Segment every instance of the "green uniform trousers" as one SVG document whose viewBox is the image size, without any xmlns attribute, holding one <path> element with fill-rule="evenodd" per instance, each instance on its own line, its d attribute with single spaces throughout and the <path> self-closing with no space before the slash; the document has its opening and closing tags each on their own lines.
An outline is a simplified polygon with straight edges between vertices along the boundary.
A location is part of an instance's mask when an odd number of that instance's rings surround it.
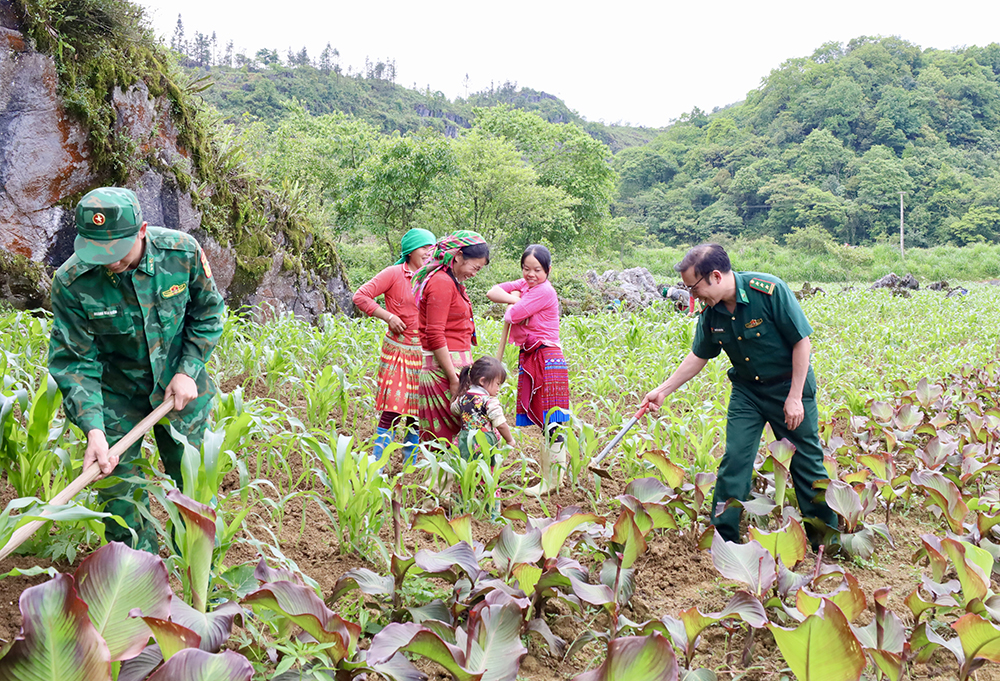
<svg viewBox="0 0 1000 681">
<path fill-rule="evenodd" d="M 104 520 L 106 541 L 119 541 L 136 549 L 158 554 L 158 541 L 155 529 L 143 516 L 137 508 L 139 504 L 149 510 L 148 494 L 143 486 L 123 481 L 113 482 L 109 486 L 98 489 L 98 499 L 105 504 L 104 511 L 119 516 L 136 532 L 137 541 L 134 545 L 129 530 L 109 519 Z M 110 448 L 153 410 L 148 397 L 125 397 L 119 394 L 105 391 L 103 397 L 105 433 Z M 200 396 L 186 406 L 181 415 L 193 415 L 183 419 L 174 417 L 170 423 L 187 438 L 190 445 L 200 448 L 207 422 L 212 394 Z M 156 424 L 152 430 L 164 470 L 180 489 L 182 485 L 181 468 L 184 446 L 172 438 L 166 425 Z M 136 459 L 141 456 L 142 444 L 141 438 L 121 456 L 117 466 L 108 478 L 137 475 Z"/>
<path fill-rule="evenodd" d="M 741 500 L 749 499 L 755 458 L 759 448 L 764 425 L 769 422 L 777 439 L 787 438 L 796 448 L 790 464 L 790 472 L 802 518 L 816 518 L 833 527 L 837 526 L 836 516 L 824 501 L 816 501 L 815 497 L 822 491 L 811 488 L 814 482 L 829 477 L 823 463 L 823 455 L 818 433 L 818 413 L 815 396 L 803 397 L 804 419 L 796 430 L 789 430 L 785 424 L 784 405 L 790 386 L 790 379 L 770 385 L 748 385 L 737 381 L 733 382 L 727 418 L 726 449 L 719 466 L 712 507 L 712 523 L 725 541 L 740 542 L 739 527 L 742 509 L 733 507 L 716 517 L 716 506 L 733 498 Z M 807 525 L 806 530 L 812 539 L 812 533 Z"/>
</svg>

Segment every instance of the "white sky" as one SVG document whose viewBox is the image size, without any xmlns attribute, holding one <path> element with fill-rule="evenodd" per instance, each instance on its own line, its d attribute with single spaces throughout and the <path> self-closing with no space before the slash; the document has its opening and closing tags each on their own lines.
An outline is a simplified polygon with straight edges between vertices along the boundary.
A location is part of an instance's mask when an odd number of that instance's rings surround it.
<svg viewBox="0 0 1000 681">
<path fill-rule="evenodd" d="M 328 42 L 340 52 L 340 66 L 361 69 L 366 59 L 395 59 L 398 85 L 439 90 L 452 99 L 466 94 L 463 80 L 468 73 L 470 93 L 507 81 L 559 96 L 587 120 L 661 127 L 696 106 L 705 110 L 739 101 L 786 58 L 807 56 L 826 41 L 844 42 L 862 35 L 896 35 L 925 49 L 1000 43 L 1000 1 L 970 0 L 952 5 L 922 1 L 903 3 L 874 0 L 845 0 L 839 3 L 780 0 L 693 2 L 665 2 L 625 0 L 609 4 L 510 1 L 485 3 L 399 1 L 326 3 L 287 0 L 276 2 L 213 0 L 137 0 L 146 9 L 156 32 L 168 42 L 180 12 L 188 40 L 198 31 L 217 34 L 221 49 L 229 39 L 250 56 L 260 47 L 275 48 L 284 59 L 289 47 L 298 52 L 304 45 L 314 59 Z"/>
</svg>

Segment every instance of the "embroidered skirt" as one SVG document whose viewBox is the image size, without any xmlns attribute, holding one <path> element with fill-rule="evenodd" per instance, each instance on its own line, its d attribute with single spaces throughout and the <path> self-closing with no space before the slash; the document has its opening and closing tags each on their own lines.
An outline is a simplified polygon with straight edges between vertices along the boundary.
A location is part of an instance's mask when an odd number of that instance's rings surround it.
<svg viewBox="0 0 1000 681">
<path fill-rule="evenodd" d="M 422 360 L 420 343 L 411 345 L 386 336 L 383 341 L 378 372 L 378 385 L 375 405 L 378 412 L 386 411 L 414 417 L 418 414 L 418 393 L 419 377 Z"/>
<path fill-rule="evenodd" d="M 519 367 L 516 415 L 515 426 L 544 425 L 569 421 L 569 401 L 568 370 L 561 348 L 537 344 L 528 349 L 522 349 L 519 355 Z"/>
<path fill-rule="evenodd" d="M 423 362 L 419 377 L 418 402 L 418 414 L 420 430 L 422 440 L 432 440 L 438 438 L 445 438 L 453 442 L 462 425 L 460 417 L 451 412 L 452 397 L 449 392 L 450 386 L 448 376 L 440 366 L 432 353 L 423 350 Z M 449 352 L 456 372 L 472 364 L 471 350 Z"/>
</svg>

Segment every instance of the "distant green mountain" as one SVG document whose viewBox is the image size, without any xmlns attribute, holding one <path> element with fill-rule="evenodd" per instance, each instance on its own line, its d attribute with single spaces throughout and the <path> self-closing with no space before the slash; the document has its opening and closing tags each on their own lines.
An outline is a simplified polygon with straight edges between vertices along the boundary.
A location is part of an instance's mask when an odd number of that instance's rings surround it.
<svg viewBox="0 0 1000 681">
<path fill-rule="evenodd" d="M 536 114 L 551 123 L 576 123 L 597 139 L 607 144 L 613 151 L 630 146 L 647 144 L 663 129 L 616 126 L 587 121 L 554 95 L 509 83 L 451 101 L 439 91 L 417 90 L 401 86 L 391 81 L 392 68 L 378 68 L 382 63 L 369 67 L 367 74 L 346 75 L 334 68 L 323 68 L 307 64 L 287 66 L 276 62 L 266 66 L 247 64 L 239 68 L 224 66 L 202 67 L 189 57 L 182 62 L 193 79 L 207 77 L 212 85 L 203 92 L 204 99 L 225 114 L 230 121 L 235 121 L 248 114 L 274 125 L 286 112 L 283 101 L 296 100 L 312 115 L 328 114 L 337 111 L 350 114 L 369 122 L 384 133 L 398 131 L 404 133 L 428 127 L 448 136 L 455 136 L 459 129 L 470 127 L 474 108 L 507 104 Z"/>
<path fill-rule="evenodd" d="M 618 198 L 612 207 L 614 216 L 638 222 L 664 243 L 675 244 L 739 237 L 834 241 L 853 245 L 883 241 L 898 242 L 901 194 L 907 243 L 916 247 L 944 243 L 1000 242 L 1000 44 L 951 50 L 924 49 L 898 38 L 861 37 L 844 44 L 826 43 L 808 57 L 790 59 L 765 78 L 761 87 L 748 93 L 746 101 L 709 115 L 695 109 L 647 145 L 620 150 L 612 163 L 621 175 Z"/>
<path fill-rule="evenodd" d="M 288 111 L 283 102 L 294 99 L 311 115 L 345 112 L 371 124 L 384 134 L 431 129 L 449 138 L 473 124 L 474 109 L 507 105 L 536 114 L 549 123 L 575 124 L 613 151 L 612 166 L 620 178 L 610 214 L 618 228 L 672 246 L 712 239 L 756 238 L 854 245 L 898 240 L 901 194 L 908 245 L 1000 243 L 1000 44 L 951 50 L 924 49 L 897 37 L 860 37 L 848 42 L 823 44 L 811 56 L 788 59 L 742 101 L 708 113 L 695 109 L 664 130 L 588 123 L 556 96 L 509 83 L 451 101 L 440 92 L 402 87 L 394 83 L 395 63 L 366 64 L 364 73 L 344 74 L 327 59 L 311 60 L 303 52 L 282 62 L 274 51 L 262 50 L 240 67 L 198 65 L 197 59 L 186 58 L 192 77 L 207 76 L 215 82 L 203 96 L 233 121 L 248 114 L 274 127 Z"/>
</svg>

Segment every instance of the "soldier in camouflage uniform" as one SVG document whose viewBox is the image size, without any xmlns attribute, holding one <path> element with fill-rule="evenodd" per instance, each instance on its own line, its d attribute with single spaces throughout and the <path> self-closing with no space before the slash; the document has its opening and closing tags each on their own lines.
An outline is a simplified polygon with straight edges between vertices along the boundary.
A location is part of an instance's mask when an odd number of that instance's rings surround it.
<svg viewBox="0 0 1000 681">
<path fill-rule="evenodd" d="M 102 188 L 91 191 L 77 204 L 75 254 L 56 271 L 52 285 L 53 326 L 49 348 L 49 370 L 61 389 L 68 418 L 85 432 L 88 442 L 83 467 L 97 461 L 103 475 L 125 476 L 135 473 L 133 462 L 141 453 L 141 441 L 136 443 L 117 461 L 109 455 L 109 448 L 170 394 L 175 402 L 170 423 L 195 446 L 200 446 L 216 387 L 205 366 L 222 332 L 224 305 L 204 253 L 193 236 L 144 223 L 136 195 L 128 189 Z M 136 509 L 135 501 L 148 507 L 148 496 L 140 486 L 119 481 L 98 491 L 107 511 L 123 518 L 138 536 L 137 548 L 157 553 L 158 547 L 155 531 Z M 174 441 L 165 425 L 154 426 L 154 435 L 165 470 L 179 486 L 183 445 Z M 131 533 L 114 522 L 105 522 L 107 540 L 132 544 Z"/>
<path fill-rule="evenodd" d="M 751 272 L 733 272 L 728 255 L 719 244 L 703 244 L 690 249 L 676 268 L 690 292 L 706 306 L 698 321 L 691 351 L 667 380 L 647 395 L 641 404 L 661 407 L 666 397 L 700 372 L 710 359 L 725 351 L 733 364 L 728 373 L 732 386 L 727 418 L 726 449 L 719 466 L 712 508 L 712 521 L 718 533 L 727 541 L 739 542 L 740 508 L 731 508 L 716 516 L 718 505 L 732 499 L 745 500 L 749 498 L 754 463 L 765 422 L 770 424 L 777 439 L 788 438 L 796 448 L 789 467 L 802 517 L 815 519 L 836 528 L 836 516 L 823 500 L 819 500 L 812 483 L 827 478 L 818 432 L 818 412 L 815 397 L 816 381 L 810 362 L 812 330 L 793 294 L 783 281 L 770 275 Z M 809 524 L 806 528 L 815 549 L 818 535 Z"/>
</svg>

